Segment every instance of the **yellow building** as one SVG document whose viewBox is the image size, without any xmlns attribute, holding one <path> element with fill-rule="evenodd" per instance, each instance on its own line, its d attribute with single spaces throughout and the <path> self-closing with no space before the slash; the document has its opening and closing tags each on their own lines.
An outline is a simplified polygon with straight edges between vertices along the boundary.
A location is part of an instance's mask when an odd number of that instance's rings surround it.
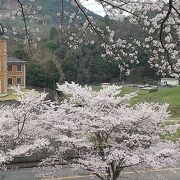
<svg viewBox="0 0 180 180">
<path fill-rule="evenodd" d="M 7 45 L 6 40 L 0 40 L 0 96 L 4 96 L 7 95 L 7 89 L 11 87 L 12 86 L 18 86 L 18 85 L 25 89 L 26 86 L 26 61 L 23 61 L 19 59 L 12 57 L 7 57 Z"/>
</svg>

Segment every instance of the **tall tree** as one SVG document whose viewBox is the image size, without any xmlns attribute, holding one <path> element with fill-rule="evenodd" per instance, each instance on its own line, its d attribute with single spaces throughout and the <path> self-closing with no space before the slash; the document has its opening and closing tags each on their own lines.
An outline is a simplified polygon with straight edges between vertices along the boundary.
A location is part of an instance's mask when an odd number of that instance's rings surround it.
<svg viewBox="0 0 180 180">
<path fill-rule="evenodd" d="M 178 145 L 172 142 L 160 139 L 161 133 L 172 133 L 176 126 L 166 127 L 162 128 L 161 123 L 165 122 L 165 119 L 169 117 L 167 110 L 167 105 L 163 105 L 143 103 L 139 104 L 134 107 L 129 107 L 127 103 L 131 98 L 135 96 L 135 93 L 123 96 L 124 97 L 118 96 L 120 90 L 119 86 L 110 86 L 101 90 L 98 92 L 94 92 L 91 87 L 82 87 L 74 83 L 70 84 L 66 83 L 63 85 L 58 85 L 58 90 L 63 92 L 68 95 L 69 99 L 64 101 L 56 111 L 52 115 L 53 119 L 53 123 L 52 127 L 57 135 L 56 137 L 60 144 L 58 149 L 57 147 L 54 155 L 43 162 L 42 165 L 51 169 L 46 173 L 56 172 L 49 167 L 49 162 L 68 163 L 77 169 L 83 169 L 88 171 L 103 180 L 116 180 L 120 177 L 122 177 L 122 172 L 128 168 L 146 167 L 161 168 L 159 167 L 173 166 L 175 162 L 179 157 L 179 150 Z M 68 151 L 74 152 L 74 156 L 69 157 L 65 156 Z M 60 167 L 56 166 L 55 169 Z M 49 117 L 46 118 L 48 121 Z"/>
</svg>

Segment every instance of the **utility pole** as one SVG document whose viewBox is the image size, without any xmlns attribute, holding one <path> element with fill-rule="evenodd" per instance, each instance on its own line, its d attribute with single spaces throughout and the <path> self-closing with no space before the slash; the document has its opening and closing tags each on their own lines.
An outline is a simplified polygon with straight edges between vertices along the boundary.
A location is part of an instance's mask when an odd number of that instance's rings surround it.
<svg viewBox="0 0 180 180">
<path fill-rule="evenodd" d="M 64 0 L 62 0 L 61 5 L 61 43 L 63 43 L 63 33 L 64 19 Z"/>
<path fill-rule="evenodd" d="M 63 43 L 63 39 L 64 41 L 63 37 L 63 33 L 64 29 L 63 31 L 64 21 L 64 2 L 65 4 L 64 0 L 56 0 L 55 3 L 56 6 L 58 6 L 60 11 L 59 10 L 60 16 L 60 32 L 59 30 L 60 34 L 59 41 L 61 43 Z"/>
</svg>

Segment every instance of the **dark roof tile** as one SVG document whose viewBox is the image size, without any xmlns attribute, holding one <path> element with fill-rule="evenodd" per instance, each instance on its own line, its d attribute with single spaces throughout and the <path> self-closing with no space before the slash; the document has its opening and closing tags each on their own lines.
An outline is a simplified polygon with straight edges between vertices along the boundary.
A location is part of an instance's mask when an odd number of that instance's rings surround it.
<svg viewBox="0 0 180 180">
<path fill-rule="evenodd" d="M 26 64 L 27 62 L 17 58 L 13 57 L 7 57 L 7 64 Z"/>
</svg>

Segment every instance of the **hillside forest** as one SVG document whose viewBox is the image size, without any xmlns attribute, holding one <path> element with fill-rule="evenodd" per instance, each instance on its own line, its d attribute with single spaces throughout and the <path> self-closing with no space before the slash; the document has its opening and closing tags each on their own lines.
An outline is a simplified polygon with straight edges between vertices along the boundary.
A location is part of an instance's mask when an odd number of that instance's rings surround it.
<svg viewBox="0 0 180 180">
<path fill-rule="evenodd" d="M 28 48 L 24 44 L 24 33 L 20 28 L 19 24 L 23 25 L 22 20 L 16 18 L 13 25 L 17 30 L 18 34 L 12 35 L 10 31 L 5 32 L 10 37 L 8 41 L 9 56 L 13 56 L 21 59 L 27 61 L 27 85 L 37 87 L 54 89 L 57 82 L 62 83 L 65 81 L 71 82 L 72 81 L 82 84 L 96 84 L 104 82 L 118 82 L 120 81 L 128 83 L 140 83 L 147 82 L 152 83 L 156 82 L 159 78 L 154 69 L 151 69 L 148 63 L 149 55 L 143 47 L 137 47 L 139 64 L 131 64 L 130 67 L 131 73 L 127 76 L 125 72 L 121 72 L 117 61 L 112 58 L 106 57 L 102 57 L 102 53 L 105 49 L 101 47 L 102 42 L 96 33 L 92 36 L 87 34 L 86 39 L 77 49 L 70 48 L 68 44 L 60 40 L 62 35 L 57 24 L 59 24 L 57 14 L 60 10 L 55 2 L 48 5 L 49 1 L 42 3 L 40 1 L 30 2 L 35 3 L 43 4 L 42 10 L 37 13 L 39 20 L 35 22 L 34 28 L 39 28 L 41 40 L 37 43 L 32 55 L 28 52 Z M 146 35 L 141 23 L 135 24 L 130 23 L 128 17 L 123 21 L 110 19 L 109 16 L 101 17 L 91 12 L 87 12 L 96 20 L 96 27 L 98 27 L 106 32 L 106 27 L 110 27 L 115 32 L 116 36 L 115 38 L 130 39 L 128 38 L 144 40 Z M 68 16 L 66 16 L 64 24 L 65 33 L 64 39 L 69 39 L 70 37 L 69 29 L 65 29 L 68 24 Z M 6 19 L 3 24 L 7 28 L 12 29 L 12 21 Z M 65 6 L 69 12 L 73 12 L 73 5 L 69 4 L 65 1 Z M 5 1 L 2 10 L 9 8 L 13 2 Z M 81 17 L 76 26 L 83 26 Z M 93 39 L 94 43 L 86 44 L 87 40 L 92 40 Z M 76 27 L 72 27 L 71 32 L 76 31 Z M 42 23 L 46 23 L 45 27 Z M 106 38 L 108 38 L 108 32 Z"/>
</svg>

